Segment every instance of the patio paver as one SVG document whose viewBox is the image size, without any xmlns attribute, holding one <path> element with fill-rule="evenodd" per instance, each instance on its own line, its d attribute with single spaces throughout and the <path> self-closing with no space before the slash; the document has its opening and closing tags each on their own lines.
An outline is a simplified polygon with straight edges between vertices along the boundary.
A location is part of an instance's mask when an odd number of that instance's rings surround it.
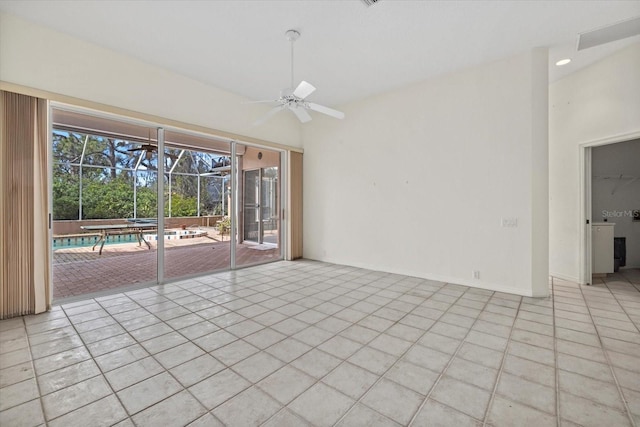
<svg viewBox="0 0 640 427">
<path fill-rule="evenodd" d="M 157 266 L 157 245 L 152 241 L 150 250 L 144 246 L 140 247 L 135 243 L 129 243 L 106 246 L 101 256 L 89 247 L 59 249 L 54 251 L 53 276 L 54 299 L 66 298 L 155 281 Z M 228 269 L 230 264 L 230 241 L 221 242 L 205 238 L 197 238 L 181 244 L 165 242 L 165 278 L 175 278 L 219 270 Z M 241 266 L 280 259 L 280 248 L 266 249 L 264 245 L 239 244 L 236 251 L 236 265 Z"/>
</svg>

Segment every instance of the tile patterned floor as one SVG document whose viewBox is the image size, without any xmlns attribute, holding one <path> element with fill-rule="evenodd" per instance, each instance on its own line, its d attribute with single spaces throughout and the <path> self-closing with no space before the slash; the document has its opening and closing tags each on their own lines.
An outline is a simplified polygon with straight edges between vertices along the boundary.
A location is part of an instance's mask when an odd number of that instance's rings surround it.
<svg viewBox="0 0 640 427">
<path fill-rule="evenodd" d="M 185 426 L 397 426 L 402 425 L 489 426 L 626 426 L 640 423 L 640 273 L 618 274 L 589 287 L 556 280 L 552 282 L 553 298 L 533 299 L 402 276 L 310 261 L 281 262 L 59 306 L 46 314 L 0 321 L 0 426 Z"/>
</svg>

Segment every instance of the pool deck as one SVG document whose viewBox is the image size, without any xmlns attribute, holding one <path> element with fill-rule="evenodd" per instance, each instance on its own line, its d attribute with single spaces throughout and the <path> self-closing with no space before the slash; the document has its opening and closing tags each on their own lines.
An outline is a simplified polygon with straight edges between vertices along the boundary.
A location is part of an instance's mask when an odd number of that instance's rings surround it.
<svg viewBox="0 0 640 427">
<path fill-rule="evenodd" d="M 157 266 L 157 241 L 150 241 L 151 249 L 134 242 L 106 245 L 101 256 L 89 247 L 55 249 L 53 253 L 53 296 L 55 300 L 124 287 L 139 284 L 155 282 Z M 206 237 L 172 240 L 165 240 L 165 279 L 178 278 L 212 271 L 228 269 L 230 264 L 230 246 L 229 237 L 225 236 L 226 241 L 220 241 L 220 236 L 210 234 Z M 236 246 L 236 265 L 242 266 L 280 259 L 280 250 L 269 246 L 247 243 Z"/>
</svg>

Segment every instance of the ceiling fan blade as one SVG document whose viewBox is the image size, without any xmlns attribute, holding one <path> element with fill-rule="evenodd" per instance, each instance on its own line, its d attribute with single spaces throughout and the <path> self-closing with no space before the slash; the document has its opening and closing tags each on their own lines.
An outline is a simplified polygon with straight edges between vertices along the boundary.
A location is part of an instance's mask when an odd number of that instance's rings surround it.
<svg viewBox="0 0 640 427">
<path fill-rule="evenodd" d="M 126 149 L 125 151 L 133 152 L 140 151 L 157 151 L 157 146 L 152 144 L 140 144 L 139 146 Z"/>
<path fill-rule="evenodd" d="M 301 82 L 298 86 L 293 93 L 293 95 L 301 99 L 304 99 L 316 90 L 314 86 L 309 83 L 305 81 L 301 81 Z"/>
<path fill-rule="evenodd" d="M 311 121 L 312 119 L 308 112 L 307 112 L 305 108 L 301 107 L 297 107 L 293 108 L 289 108 L 297 117 L 301 123 L 305 123 Z"/>
<path fill-rule="evenodd" d="M 346 116 L 345 115 L 344 113 L 334 109 L 317 104 L 313 103 L 307 103 L 308 107 L 312 110 L 325 114 L 338 119 L 342 119 Z"/>
<path fill-rule="evenodd" d="M 263 124 L 267 121 L 273 116 L 283 109 L 283 106 L 277 106 L 272 109 L 265 115 L 253 123 L 253 126 L 259 126 Z"/>
</svg>

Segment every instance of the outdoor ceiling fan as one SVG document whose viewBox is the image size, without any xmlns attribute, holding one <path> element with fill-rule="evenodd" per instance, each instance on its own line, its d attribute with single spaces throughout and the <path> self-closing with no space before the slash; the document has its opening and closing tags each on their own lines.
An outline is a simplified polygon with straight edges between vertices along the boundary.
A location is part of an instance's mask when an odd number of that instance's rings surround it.
<svg viewBox="0 0 640 427">
<path fill-rule="evenodd" d="M 311 102 L 309 102 L 305 99 L 317 89 L 314 86 L 304 80 L 291 92 L 294 85 L 294 42 L 300 37 L 300 33 L 295 30 L 288 30 L 285 34 L 291 45 L 291 84 L 289 88 L 282 90 L 278 99 L 274 100 L 255 101 L 249 103 L 274 103 L 278 105 L 275 107 L 264 116 L 255 122 L 254 126 L 261 125 L 273 116 L 284 109 L 288 109 L 298 118 L 301 123 L 305 123 L 311 121 L 312 119 L 307 110 L 312 110 L 338 119 L 342 119 L 346 116 L 343 112 L 321 105 Z"/>
<path fill-rule="evenodd" d="M 133 152 L 144 151 L 145 157 L 148 160 L 150 160 L 152 156 L 153 152 L 157 151 L 157 147 L 153 145 L 149 144 L 143 144 L 138 147 L 134 147 L 126 150 L 126 151 Z"/>
<path fill-rule="evenodd" d="M 224 176 L 229 174 L 231 170 L 231 159 L 228 157 L 220 157 L 216 158 L 212 158 L 212 163 L 211 167 L 208 172 L 201 174 L 201 176 Z"/>
<path fill-rule="evenodd" d="M 125 151 L 132 152 L 144 151 L 145 158 L 146 160 L 150 160 L 153 154 L 153 152 L 157 152 L 157 146 L 152 144 L 151 141 L 151 131 L 149 130 L 148 142 L 142 144 L 138 147 L 133 147 Z"/>
</svg>

